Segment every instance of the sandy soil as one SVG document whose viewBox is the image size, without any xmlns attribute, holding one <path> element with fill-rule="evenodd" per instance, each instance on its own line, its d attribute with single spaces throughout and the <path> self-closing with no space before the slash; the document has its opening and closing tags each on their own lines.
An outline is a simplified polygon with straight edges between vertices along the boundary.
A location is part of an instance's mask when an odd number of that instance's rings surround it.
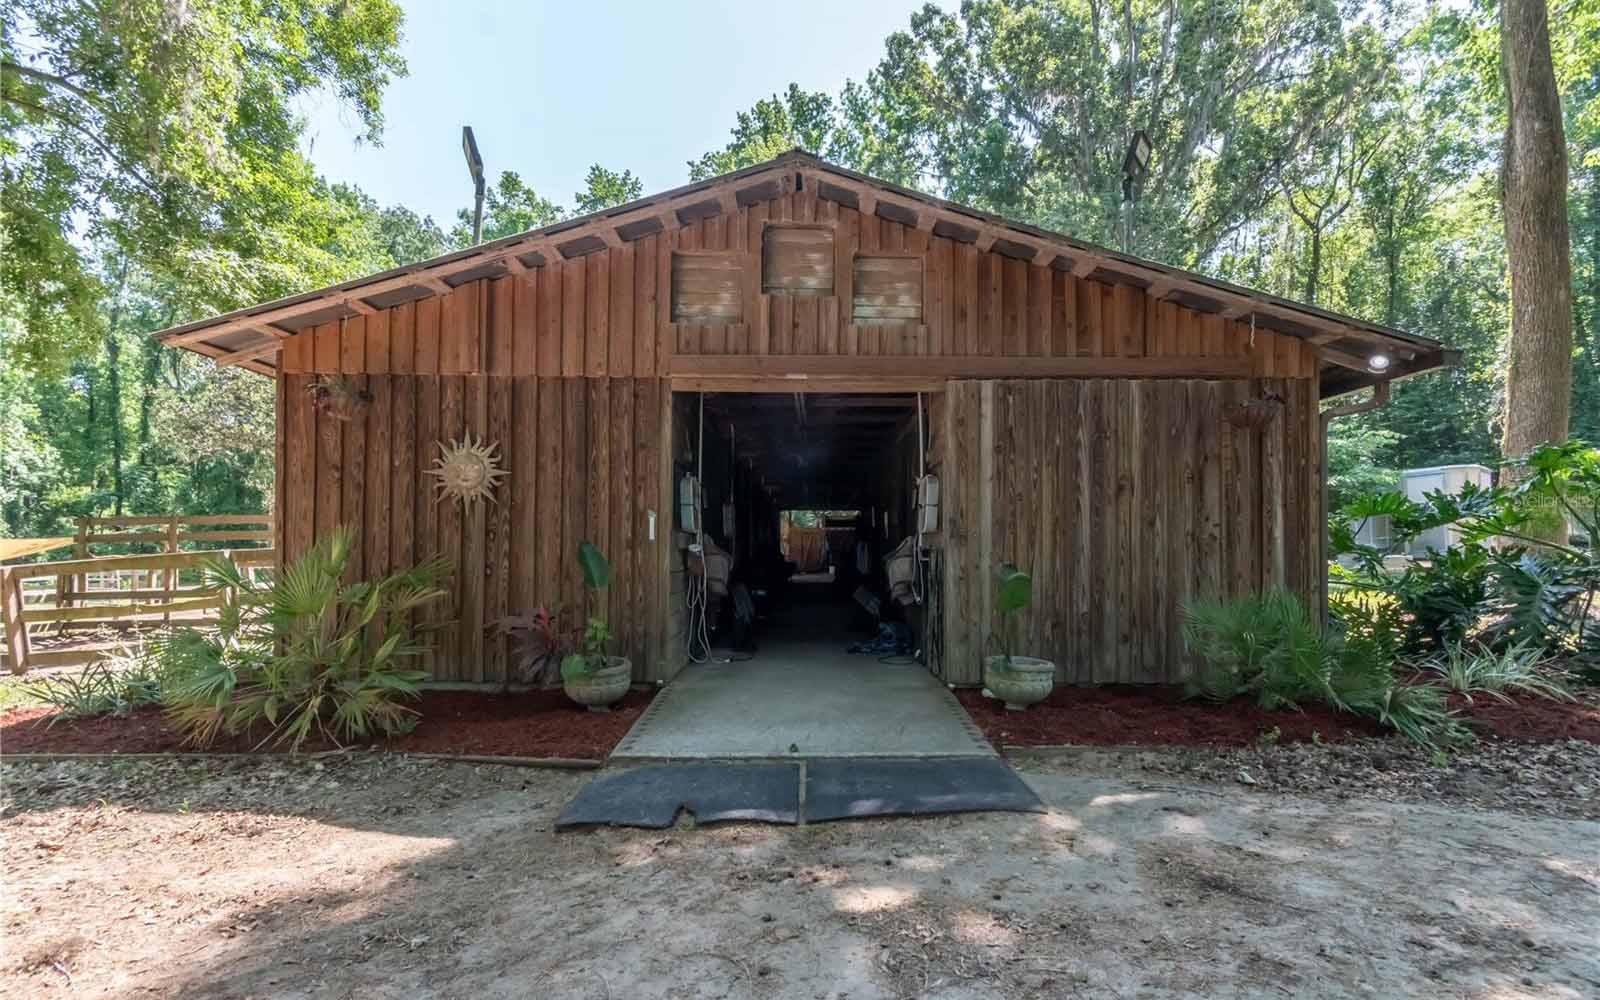
<svg viewBox="0 0 1600 1000">
<path fill-rule="evenodd" d="M 1025 764 L 1022 773 L 1051 807 L 1049 814 L 971 816 L 781 828 L 745 826 L 552 834 L 552 818 L 587 775 L 361 756 L 353 759 L 15 764 L 4 767 L 1 995 L 23 997 L 850 997 L 1529 997 L 1593 997 L 1599 990 L 1600 824 L 1462 807 L 1290 796 L 1255 789 Z"/>
</svg>

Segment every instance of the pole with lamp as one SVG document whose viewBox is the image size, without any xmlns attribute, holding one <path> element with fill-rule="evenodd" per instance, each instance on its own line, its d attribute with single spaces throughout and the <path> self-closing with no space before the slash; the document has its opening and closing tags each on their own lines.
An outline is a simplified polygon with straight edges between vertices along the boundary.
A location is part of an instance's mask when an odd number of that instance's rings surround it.
<svg viewBox="0 0 1600 1000">
<path fill-rule="evenodd" d="M 1132 253 L 1132 225 L 1137 181 L 1142 180 L 1148 173 L 1149 165 L 1153 152 L 1153 146 L 1145 131 L 1137 130 L 1131 140 L 1122 165 L 1123 178 L 1122 195 L 1123 222 L 1122 229 L 1122 249 L 1124 253 Z"/>
<path fill-rule="evenodd" d="M 472 244 L 476 245 L 482 241 L 482 232 L 483 210 L 485 195 L 485 184 L 482 159 L 477 146 L 472 128 L 468 126 L 462 126 L 462 148 L 474 185 L 474 206 Z"/>
</svg>

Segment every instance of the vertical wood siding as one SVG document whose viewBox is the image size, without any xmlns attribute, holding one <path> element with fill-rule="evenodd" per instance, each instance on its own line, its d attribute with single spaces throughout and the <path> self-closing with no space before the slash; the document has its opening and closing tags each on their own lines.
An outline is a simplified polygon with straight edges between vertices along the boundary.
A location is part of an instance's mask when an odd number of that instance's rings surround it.
<svg viewBox="0 0 1600 1000">
<path fill-rule="evenodd" d="M 429 666 L 438 680 L 500 682 L 507 679 L 512 650 L 486 627 L 508 614 L 529 614 L 538 606 L 562 606 L 572 615 L 609 614 L 621 651 L 633 658 L 641 677 L 655 677 L 659 646 L 654 637 L 656 549 L 645 541 L 648 511 L 663 509 L 656 492 L 663 383 L 652 379 L 586 379 L 445 375 L 374 374 L 362 377 L 374 400 L 361 417 L 345 422 L 316 411 L 309 391 L 312 375 L 284 375 L 285 418 L 283 484 L 284 557 L 291 560 L 332 527 L 346 524 L 358 537 L 350 575 L 369 577 L 404 568 L 440 553 L 456 568 L 449 604 L 437 606 L 431 620 L 448 623 Z M 495 492 L 495 502 L 465 506 L 436 498 L 428 469 L 439 454 L 437 441 L 468 431 L 497 444 L 508 476 Z M 612 562 L 613 582 L 600 605 L 583 588 L 575 552 L 583 539 L 597 543 Z"/>
<path fill-rule="evenodd" d="M 1071 683 L 1180 681 L 1191 668 L 1181 640 L 1181 603 L 1196 595 L 1235 596 L 1280 586 L 1315 602 L 1322 570 L 1315 541 L 1321 528 L 1316 401 L 1309 379 L 1254 380 L 1019 380 L 950 382 L 940 407 L 939 429 L 943 491 L 944 678 L 952 683 L 978 683 L 989 637 L 1002 627 L 990 597 L 998 564 L 1013 562 L 1034 575 L 1034 605 L 1020 616 L 1019 650 L 1056 661 L 1060 681 Z M 1267 393 L 1283 395 L 1286 404 L 1262 429 L 1237 429 L 1222 418 L 1229 404 Z"/>
<path fill-rule="evenodd" d="M 1062 663 L 1066 680 L 1163 679 L 1183 674 L 1177 603 L 1191 593 L 1238 592 L 1279 581 L 1311 594 L 1320 491 L 1315 430 L 1316 348 L 1305 342 L 1158 299 L 1131 285 L 1113 285 L 990 253 L 798 191 L 517 275 L 469 280 L 450 291 L 301 331 L 285 342 L 280 366 L 278 535 L 289 559 L 338 524 L 351 525 L 361 540 L 350 574 L 372 576 L 442 553 L 457 569 L 446 633 L 430 665 L 438 679 L 499 682 L 514 670 L 512 651 L 484 626 L 545 604 L 589 612 L 574 557 L 582 539 L 601 544 L 618 572 L 605 609 L 641 679 L 669 677 L 682 660 L 673 586 L 682 562 L 671 533 L 672 360 L 685 355 L 1234 358 L 1253 380 L 956 381 L 935 408 L 946 477 L 946 547 L 940 556 L 947 677 L 971 683 L 990 627 L 993 562 L 1003 558 L 1038 564 L 1040 606 L 1027 621 L 1029 644 Z M 831 294 L 788 294 L 763 290 L 762 235 L 773 222 L 832 229 Z M 497 445 L 510 476 L 489 505 L 436 504 L 429 475 L 440 442 L 469 434 Z M 737 323 L 673 323 L 673 254 L 721 254 L 736 262 Z M 917 321 L 854 323 L 856 256 L 920 260 L 922 299 Z M 344 423 L 315 413 L 307 388 L 317 376 L 338 373 L 353 379 L 373 397 L 361 419 Z M 1272 387 L 1288 395 L 1285 411 L 1263 432 L 1240 432 L 1219 422 L 1223 405 Z M 650 510 L 657 511 L 657 538 L 647 539 Z"/>
<path fill-rule="evenodd" d="M 338 345 L 369 325 L 388 329 L 413 323 L 416 373 L 650 377 L 670 375 L 675 355 L 798 355 L 1086 358 L 1200 357 L 1249 359 L 1249 374 L 1269 378 L 1314 378 L 1319 364 L 1315 347 L 1300 340 L 1158 299 L 1131 285 L 1115 285 L 995 254 L 798 192 L 570 260 L 557 260 L 523 275 L 468 281 L 450 292 L 345 321 L 343 337 L 336 324 L 306 330 L 287 340 L 281 367 L 289 373 L 341 371 L 341 361 L 355 359 Z M 832 227 L 834 255 L 832 294 L 764 293 L 761 240 L 766 225 L 787 223 Z M 921 318 L 917 321 L 854 322 L 856 256 L 920 259 L 922 270 Z M 700 312 L 726 312 L 727 319 L 672 322 L 674 266 L 708 261 L 742 268 L 717 297 L 718 309 L 705 308 L 703 282 L 694 285 L 690 297 Z M 327 337 L 335 342 L 324 351 L 314 346 Z"/>
</svg>

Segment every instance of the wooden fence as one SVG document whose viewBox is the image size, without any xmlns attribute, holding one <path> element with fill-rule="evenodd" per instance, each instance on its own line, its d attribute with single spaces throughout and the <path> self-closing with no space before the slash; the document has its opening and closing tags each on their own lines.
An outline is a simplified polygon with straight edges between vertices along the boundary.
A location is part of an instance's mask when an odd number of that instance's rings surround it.
<svg viewBox="0 0 1600 1000">
<path fill-rule="evenodd" d="M 206 560 L 219 555 L 252 572 L 275 565 L 276 550 L 271 547 L 271 514 L 226 514 L 197 516 L 167 515 L 79 518 L 71 559 L 0 567 L 0 620 L 4 627 L 4 652 L 11 670 L 20 673 L 32 667 L 74 665 L 105 658 L 113 651 L 103 644 L 57 642 L 36 650 L 34 640 L 50 625 L 60 632 L 82 627 L 169 624 L 176 618 L 188 624 L 211 622 L 226 596 L 219 588 L 207 586 L 200 569 Z M 97 546 L 148 546 L 156 551 L 130 555 L 96 555 Z M 183 551 L 199 545 L 227 545 L 222 549 Z"/>
<path fill-rule="evenodd" d="M 174 515 L 139 515 L 78 518 L 73 544 L 73 559 L 84 560 L 98 554 L 95 550 L 107 546 L 147 546 L 157 552 L 174 553 L 197 547 L 212 548 L 222 546 L 239 549 L 240 544 L 267 546 L 272 544 L 272 515 L 265 514 Z M 60 577 L 56 580 L 55 603 L 61 607 L 69 607 L 100 589 L 83 573 L 74 578 Z M 172 586 L 172 572 L 162 572 L 163 589 Z M 131 584 L 137 589 L 141 583 L 151 585 L 152 581 L 134 579 Z"/>
<path fill-rule="evenodd" d="M 215 620 L 215 612 L 228 598 L 223 588 L 209 585 L 200 572 L 207 560 L 220 557 L 252 572 L 275 564 L 276 552 L 273 548 L 98 557 L 0 567 L 0 620 L 4 629 L 4 651 L 12 673 L 21 673 L 33 667 L 73 665 L 105 658 L 111 650 L 100 644 L 34 650 L 34 634 L 50 624 L 84 626 L 169 623 L 175 617 L 190 625 Z M 64 577 L 74 579 L 101 573 L 132 574 L 162 572 L 165 585 L 158 589 L 125 589 L 72 592 L 76 605 L 34 603 L 26 599 L 29 581 Z M 187 585 L 180 576 L 187 569 L 198 575 L 198 581 Z"/>
</svg>

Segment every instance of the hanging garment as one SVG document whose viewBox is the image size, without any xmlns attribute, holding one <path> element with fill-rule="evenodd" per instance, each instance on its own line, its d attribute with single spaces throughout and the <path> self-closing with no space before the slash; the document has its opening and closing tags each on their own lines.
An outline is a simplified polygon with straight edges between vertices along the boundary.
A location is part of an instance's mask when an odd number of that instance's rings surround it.
<svg viewBox="0 0 1600 1000">
<path fill-rule="evenodd" d="M 728 591 L 728 581 L 733 563 L 732 557 L 708 536 L 704 537 L 704 570 L 706 577 L 706 587 L 709 594 L 717 596 L 725 596 Z"/>
<path fill-rule="evenodd" d="M 912 605 L 916 600 L 913 585 L 916 551 L 914 538 L 909 536 L 884 559 L 886 573 L 892 598 L 901 605 Z"/>
</svg>

